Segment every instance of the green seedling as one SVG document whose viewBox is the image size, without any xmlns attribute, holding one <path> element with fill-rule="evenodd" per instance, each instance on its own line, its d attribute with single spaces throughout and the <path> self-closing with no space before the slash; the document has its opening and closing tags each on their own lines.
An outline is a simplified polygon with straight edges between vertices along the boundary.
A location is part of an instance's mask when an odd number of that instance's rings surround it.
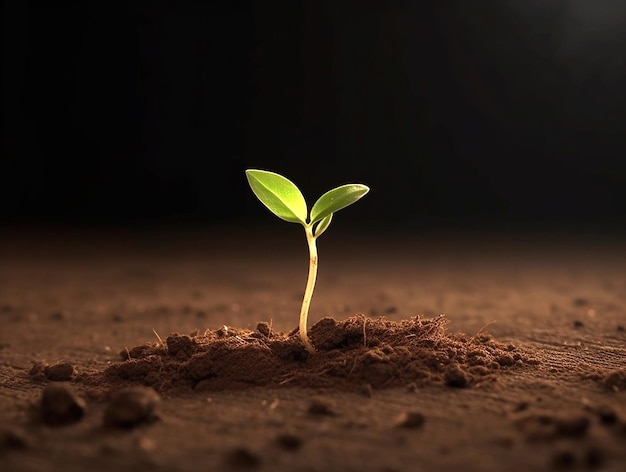
<svg viewBox="0 0 626 472">
<path fill-rule="evenodd" d="M 288 222 L 301 224 L 304 228 L 308 244 L 310 259 L 308 278 L 301 308 L 299 323 L 299 335 L 306 349 L 312 354 L 315 350 L 307 335 L 307 321 L 310 304 L 315 285 L 318 265 L 318 259 L 316 242 L 317 238 L 327 230 L 335 213 L 340 210 L 354 203 L 368 193 L 369 188 L 361 184 L 346 184 L 328 191 L 317 200 L 309 212 L 304 198 L 301 192 L 295 184 L 283 176 L 272 172 L 254 169 L 247 169 L 246 174 L 249 185 L 256 196 L 270 211 L 280 218 Z"/>
</svg>

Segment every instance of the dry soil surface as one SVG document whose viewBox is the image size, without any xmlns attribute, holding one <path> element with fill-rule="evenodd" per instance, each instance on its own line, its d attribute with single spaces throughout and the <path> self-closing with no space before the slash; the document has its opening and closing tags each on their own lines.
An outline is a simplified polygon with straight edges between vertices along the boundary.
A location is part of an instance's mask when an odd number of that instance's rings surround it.
<svg viewBox="0 0 626 472">
<path fill-rule="evenodd" d="M 301 471 L 592 470 L 623 471 L 626 465 L 626 244 L 618 238 L 511 234 L 423 235 L 326 234 L 319 241 L 320 267 L 308 325 L 317 353 L 310 355 L 300 345 L 295 329 L 309 262 L 303 234 L 287 225 L 275 234 L 240 228 L 205 231 L 182 229 L 56 231 L 32 228 L 9 228 L 0 236 L 0 461 L 3 471 L 218 470 Z"/>
</svg>

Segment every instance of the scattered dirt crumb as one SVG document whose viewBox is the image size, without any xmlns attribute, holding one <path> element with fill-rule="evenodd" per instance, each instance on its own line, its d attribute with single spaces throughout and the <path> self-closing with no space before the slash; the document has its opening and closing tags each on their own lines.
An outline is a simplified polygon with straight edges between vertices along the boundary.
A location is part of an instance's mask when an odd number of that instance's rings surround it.
<svg viewBox="0 0 626 472">
<path fill-rule="evenodd" d="M 605 376 L 603 377 L 601 381 L 605 387 L 615 391 L 621 391 L 626 389 L 626 368 L 622 369 L 618 369 L 610 372 Z"/>
<path fill-rule="evenodd" d="M 583 414 L 575 413 L 558 416 L 545 413 L 530 413 L 516 419 L 515 424 L 525 435 L 527 440 L 532 441 L 539 441 L 550 440 L 558 438 L 569 438 L 582 437 L 586 435 L 591 425 L 591 421 L 589 417 Z"/>
<path fill-rule="evenodd" d="M 45 424 L 54 426 L 63 425 L 77 422 L 81 420 L 85 413 L 86 406 L 84 400 L 75 394 L 71 388 L 66 384 L 62 383 L 52 383 L 44 387 L 41 398 L 41 417 Z"/>
<path fill-rule="evenodd" d="M 401 414 L 396 420 L 396 426 L 409 429 L 415 429 L 420 428 L 424 425 L 425 421 L 425 417 L 422 413 L 413 411 L 409 411 Z"/>
<path fill-rule="evenodd" d="M 26 449 L 30 446 L 32 441 L 24 431 L 10 427 L 6 428 L 3 427 L 0 431 L 0 451 L 4 449 L 13 450 Z"/>
<path fill-rule="evenodd" d="M 258 468 L 261 464 L 261 460 L 259 456 L 246 448 L 242 447 L 238 447 L 232 451 L 227 455 L 226 460 L 228 466 L 240 469 L 249 469 Z"/>
<path fill-rule="evenodd" d="M 136 386 L 122 389 L 114 394 L 104 413 L 104 422 L 105 426 L 125 428 L 132 428 L 143 423 L 148 423 L 153 421 L 157 418 L 155 410 L 160 400 L 160 396 L 152 389 L 148 387 Z"/>
<path fill-rule="evenodd" d="M 72 364 L 65 362 L 61 362 L 52 365 L 48 365 L 44 367 L 43 372 L 45 376 L 48 380 L 55 381 L 70 381 L 74 373 L 74 367 Z"/>
<path fill-rule="evenodd" d="M 553 467 L 561 469 L 570 468 L 574 466 L 576 462 L 576 458 L 574 453 L 569 449 L 565 449 L 561 448 L 553 453 L 551 462 Z"/>
<path fill-rule="evenodd" d="M 471 376 L 457 364 L 455 364 L 448 367 L 445 372 L 444 377 L 446 385 L 456 388 L 465 388 L 470 384 L 471 380 Z"/>
<path fill-rule="evenodd" d="M 572 300 L 572 304 L 577 307 L 585 307 L 589 305 L 589 300 L 583 297 L 577 297 Z"/>
<path fill-rule="evenodd" d="M 591 447 L 587 449 L 584 459 L 585 465 L 590 468 L 596 468 L 600 467 L 605 464 L 606 458 L 606 454 L 603 449 L 595 446 L 591 446 Z"/>
<path fill-rule="evenodd" d="M 299 435 L 292 433 L 282 433 L 277 436 L 276 441 L 282 448 L 288 451 L 294 451 L 300 449 L 303 443 L 303 439 Z"/>
<path fill-rule="evenodd" d="M 327 399 L 319 397 L 315 397 L 311 402 L 308 408 L 308 413 L 312 415 L 327 416 L 333 416 L 337 415 L 334 404 Z"/>
</svg>

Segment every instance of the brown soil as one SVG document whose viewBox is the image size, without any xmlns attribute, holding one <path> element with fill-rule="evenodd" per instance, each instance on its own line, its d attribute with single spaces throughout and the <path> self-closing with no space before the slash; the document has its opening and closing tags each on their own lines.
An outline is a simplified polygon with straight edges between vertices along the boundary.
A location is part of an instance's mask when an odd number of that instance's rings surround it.
<svg viewBox="0 0 626 472">
<path fill-rule="evenodd" d="M 410 471 L 417 470 L 622 470 L 626 463 L 626 270 L 625 245 L 614 241 L 528 238 L 522 242 L 496 236 L 475 239 L 327 237 L 320 245 L 320 274 L 313 302 L 309 335 L 318 352 L 310 356 L 302 347 L 295 329 L 306 269 L 306 250 L 295 232 L 253 238 L 258 247 L 250 247 L 250 232 L 133 234 L 119 233 L 25 233 L 14 230 L 0 240 L 0 357 L 0 457 L 4 470 L 342 470 Z"/>
<path fill-rule="evenodd" d="M 422 319 L 418 316 L 397 323 L 384 318 L 372 319 L 361 314 L 340 322 L 329 316 L 311 326 L 309 336 L 317 350 L 312 356 L 304 349 L 297 332 L 286 334 L 272 331 L 266 322 L 259 323 L 255 331 L 224 326 L 216 330 L 208 330 L 202 335 L 171 334 L 162 342 L 153 342 L 123 350 L 120 356 L 126 361 L 111 365 L 102 373 L 79 376 L 76 381 L 116 389 L 125 384 L 140 384 L 150 386 L 159 391 L 187 388 L 197 391 L 229 390 L 254 386 L 271 386 L 324 387 L 349 391 L 440 384 L 463 388 L 493 379 L 504 370 L 538 363 L 513 346 L 497 343 L 487 334 L 470 337 L 463 335 L 452 336 L 445 333 L 443 316 L 432 319 Z"/>
</svg>

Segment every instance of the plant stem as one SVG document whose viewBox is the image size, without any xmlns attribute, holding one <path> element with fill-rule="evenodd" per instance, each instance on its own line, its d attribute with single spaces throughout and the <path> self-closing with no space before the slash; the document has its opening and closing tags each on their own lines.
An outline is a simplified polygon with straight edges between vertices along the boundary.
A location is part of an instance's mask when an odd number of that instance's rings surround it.
<svg viewBox="0 0 626 472">
<path fill-rule="evenodd" d="M 309 308 L 316 280 L 318 263 L 318 258 L 316 244 L 316 239 L 313 233 L 312 225 L 306 225 L 304 226 L 308 244 L 310 259 L 308 278 L 303 300 L 300 314 L 299 329 L 300 337 L 305 347 L 309 353 L 316 352 L 308 337 L 307 332 L 307 321 Z"/>
</svg>

